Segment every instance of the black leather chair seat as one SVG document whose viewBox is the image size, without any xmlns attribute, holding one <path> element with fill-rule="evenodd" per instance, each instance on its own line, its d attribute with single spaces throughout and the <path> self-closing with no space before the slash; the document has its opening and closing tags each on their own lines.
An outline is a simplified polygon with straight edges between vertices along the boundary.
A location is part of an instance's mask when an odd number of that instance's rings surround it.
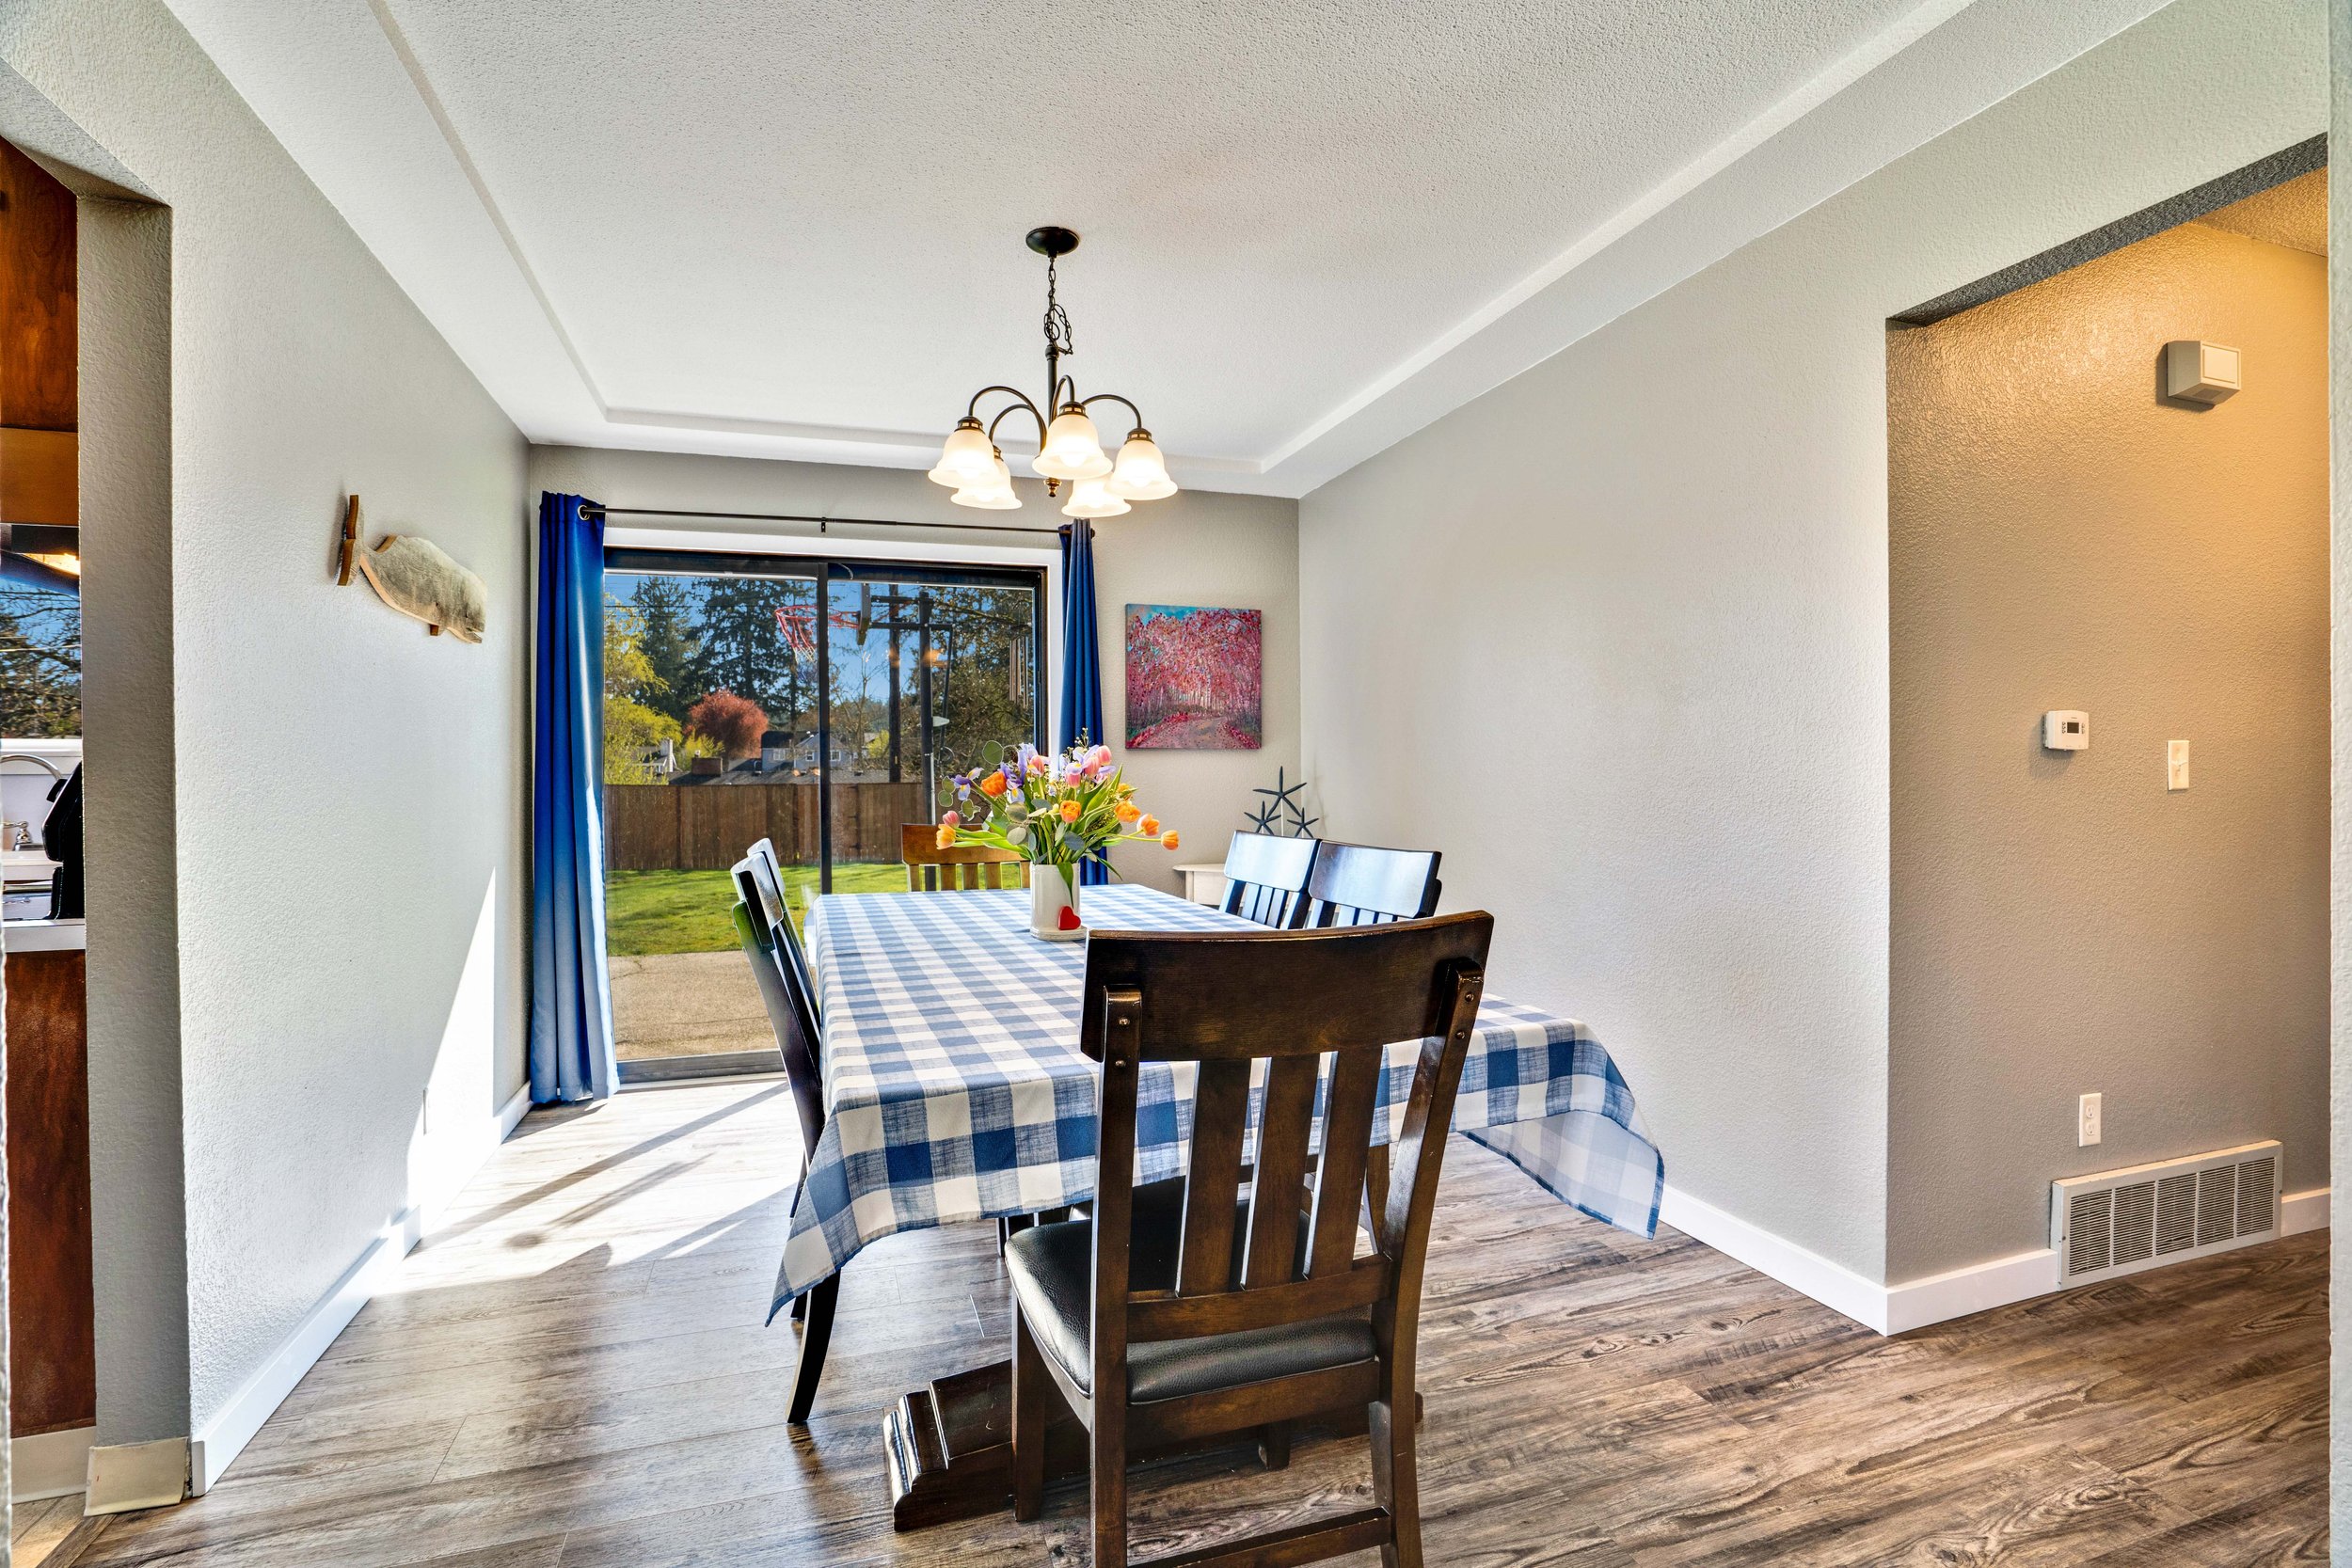
<svg viewBox="0 0 2352 1568">
<path fill-rule="evenodd" d="M 1130 1343 L 1128 1356 L 1129 1398 L 1138 1404 L 1372 1360 L 1376 1353 L 1369 1319 L 1358 1314 L 1193 1339 Z M 1081 1390 L 1091 1394 L 1090 1330 L 1092 1221 L 1077 1220 L 1034 1227 L 1010 1238 L 1004 1255 L 1016 1294 L 1041 1349 L 1057 1362 Z M 1172 1289 L 1175 1279 L 1183 1184 L 1180 1180 L 1136 1189 L 1129 1286 L 1136 1291 Z"/>
</svg>

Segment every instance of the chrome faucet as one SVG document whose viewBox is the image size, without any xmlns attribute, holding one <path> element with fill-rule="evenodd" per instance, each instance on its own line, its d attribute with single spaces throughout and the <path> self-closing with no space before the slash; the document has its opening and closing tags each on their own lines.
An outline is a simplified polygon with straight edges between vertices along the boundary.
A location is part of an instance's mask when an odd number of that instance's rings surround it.
<svg viewBox="0 0 2352 1568">
<path fill-rule="evenodd" d="M 10 851 L 40 847 L 30 823 L 12 820 L 0 821 L 0 848 Z M 32 753 L 0 752 L 0 765 L 14 761 L 29 762 L 49 773 L 52 778 L 62 784 L 66 775 L 46 758 Z M 52 784 L 49 795 L 54 799 L 59 786 Z"/>
<path fill-rule="evenodd" d="M 15 761 L 30 762 L 47 772 L 55 779 L 61 781 L 67 776 L 56 766 L 44 757 L 30 753 L 0 752 L 0 764 Z"/>
</svg>

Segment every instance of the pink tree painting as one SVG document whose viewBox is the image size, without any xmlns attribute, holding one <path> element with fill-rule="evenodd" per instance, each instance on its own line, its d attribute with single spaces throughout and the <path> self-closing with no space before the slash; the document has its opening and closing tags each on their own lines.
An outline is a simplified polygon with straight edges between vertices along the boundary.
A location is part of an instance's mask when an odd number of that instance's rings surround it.
<svg viewBox="0 0 2352 1568">
<path fill-rule="evenodd" d="M 1253 610 L 1128 604 L 1125 609 L 1126 744 L 1129 749 L 1201 750 L 1255 750 L 1262 746 L 1262 612 Z"/>
</svg>

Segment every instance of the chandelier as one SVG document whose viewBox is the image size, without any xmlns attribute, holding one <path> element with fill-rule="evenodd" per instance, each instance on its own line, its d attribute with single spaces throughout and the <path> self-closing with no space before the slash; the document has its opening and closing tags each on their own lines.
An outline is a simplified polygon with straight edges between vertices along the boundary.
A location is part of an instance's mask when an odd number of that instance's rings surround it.
<svg viewBox="0 0 2352 1568">
<path fill-rule="evenodd" d="M 955 503 L 992 511 L 1019 508 L 1009 470 L 995 441 L 996 427 L 1008 417 L 1024 412 L 1037 424 L 1040 449 L 1030 467 L 1046 481 L 1049 498 L 1071 486 L 1063 514 L 1079 519 L 1128 513 L 1132 501 L 1161 499 L 1177 492 L 1163 457 L 1132 401 L 1109 391 L 1080 398 L 1074 379 L 1060 372 L 1060 361 L 1074 353 L 1069 318 L 1057 300 L 1057 261 L 1078 247 L 1079 236 L 1069 229 L 1048 226 L 1026 234 L 1027 247 L 1047 259 L 1047 304 L 1043 323 L 1048 392 L 1043 409 L 1011 386 L 992 385 L 974 394 L 929 478 L 954 490 Z M 1115 459 L 1104 451 L 1088 408 L 1105 401 L 1123 405 L 1135 421 Z M 981 404 L 994 393 L 1010 398 L 983 424 Z"/>
</svg>

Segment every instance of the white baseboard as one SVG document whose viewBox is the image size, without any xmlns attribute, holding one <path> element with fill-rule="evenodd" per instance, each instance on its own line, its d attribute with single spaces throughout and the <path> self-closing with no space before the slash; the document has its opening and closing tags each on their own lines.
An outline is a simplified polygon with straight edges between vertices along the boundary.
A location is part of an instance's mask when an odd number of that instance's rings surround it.
<svg viewBox="0 0 2352 1568">
<path fill-rule="evenodd" d="M 2281 1236 L 2292 1235 L 2330 1227 L 2330 1189 L 2322 1188 L 2283 1195 L 2281 1202 Z"/>
<path fill-rule="evenodd" d="M 436 1226 L 448 1202 L 464 1184 L 462 1180 L 430 1209 L 415 1205 L 395 1216 L 365 1248 L 265 1362 L 215 1414 L 199 1425 L 189 1445 L 190 1496 L 204 1496 L 352 1319 L 389 1279 L 403 1259 Z M 500 1107 L 473 1165 L 475 1169 L 513 1131 L 532 1106 L 528 1084 Z"/>
<path fill-rule="evenodd" d="M 497 1115 L 497 1141 L 501 1143 L 510 1136 L 532 1107 L 532 1102 L 529 1084 L 527 1080 L 500 1109 Z"/>
<path fill-rule="evenodd" d="M 2058 1289 L 2058 1259 L 2053 1250 L 2041 1248 L 1890 1286 L 1878 1284 L 1755 1225 L 1668 1185 L 1661 1207 L 1661 1221 L 1881 1334 L 1894 1335 L 2051 1292 Z M 2329 1226 L 2329 1188 L 2285 1195 L 2281 1201 L 2281 1237 Z"/>
<path fill-rule="evenodd" d="M 410 1246 L 411 1212 L 405 1211 L 373 1240 L 336 1283 L 221 1409 L 199 1426 L 190 1445 L 190 1496 L 203 1496 L 373 1294 L 385 1285 Z"/>
<path fill-rule="evenodd" d="M 1660 1220 L 1881 1334 L 1885 1333 L 1885 1288 L 1850 1270 L 1669 1184 L 1664 1188 Z"/>
<path fill-rule="evenodd" d="M 2049 1293 L 2058 1289 L 2058 1259 L 2054 1250 L 2043 1247 L 1885 1288 L 1884 1323 L 1879 1332 L 1894 1335 Z"/>
<path fill-rule="evenodd" d="M 10 1439 L 9 1449 L 11 1502 L 21 1503 L 42 1500 L 83 1492 L 87 1479 L 87 1459 L 96 1428 L 83 1427 L 65 1431 Z"/>
</svg>

